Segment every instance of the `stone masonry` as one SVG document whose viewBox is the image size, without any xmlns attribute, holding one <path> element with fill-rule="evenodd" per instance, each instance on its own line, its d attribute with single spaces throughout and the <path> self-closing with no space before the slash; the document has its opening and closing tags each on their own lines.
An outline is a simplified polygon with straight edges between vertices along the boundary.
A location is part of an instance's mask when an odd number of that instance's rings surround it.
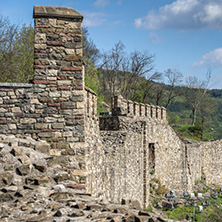
<svg viewBox="0 0 222 222">
<path fill-rule="evenodd" d="M 62 161 L 71 174 L 74 183 L 85 187 L 87 193 L 92 195 L 94 199 L 106 202 L 120 203 L 145 208 L 149 206 L 150 187 L 149 187 L 151 176 L 157 179 L 170 190 L 175 190 L 178 195 L 185 191 L 192 191 L 196 180 L 200 180 L 203 175 L 208 183 L 222 187 L 222 156 L 221 141 L 192 144 L 184 144 L 169 125 L 167 121 L 165 108 L 126 100 L 119 95 L 113 99 L 111 116 L 101 117 L 97 116 L 97 94 L 84 86 L 84 68 L 82 60 L 82 38 L 81 25 L 83 16 L 71 8 L 59 7 L 34 6 L 33 16 L 35 20 L 34 84 L 28 84 L 0 83 L 0 134 L 17 137 L 25 136 L 30 137 L 36 141 L 45 141 L 49 145 L 41 147 L 41 152 L 47 152 L 51 157 Z"/>
<path fill-rule="evenodd" d="M 0 125 L 0 133 L 9 134 L 25 134 L 31 136 L 32 138 L 45 140 L 51 144 L 50 154 L 57 156 L 63 155 L 69 158 L 74 158 L 78 166 L 75 170 L 76 174 L 76 180 L 80 183 L 85 183 L 85 155 L 81 153 L 84 148 L 85 135 L 84 130 L 84 80 L 82 58 L 82 44 L 81 25 L 83 16 L 71 8 L 56 7 L 34 6 L 33 16 L 35 20 L 34 65 L 34 84 L 1 84 L 0 87 Z"/>
</svg>

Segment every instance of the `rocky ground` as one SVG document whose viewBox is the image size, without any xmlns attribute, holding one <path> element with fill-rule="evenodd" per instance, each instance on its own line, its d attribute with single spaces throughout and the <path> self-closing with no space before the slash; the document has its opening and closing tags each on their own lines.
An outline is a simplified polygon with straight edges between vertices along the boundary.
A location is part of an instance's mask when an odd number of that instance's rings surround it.
<svg viewBox="0 0 222 222">
<path fill-rule="evenodd" d="M 109 204 L 105 204 L 94 201 L 92 197 L 86 193 L 84 185 L 76 184 L 71 178 L 71 173 L 60 160 L 55 161 L 55 157 L 50 157 L 48 153 L 49 149 L 49 145 L 43 141 L 36 141 L 30 138 L 17 138 L 14 136 L 8 136 L 0 135 L 0 222 L 14 222 L 18 221 L 31 222 L 47 221 L 54 222 L 69 222 L 76 221 L 83 222 L 91 221 L 104 222 L 108 221 L 119 222 L 139 222 L 167 221 L 159 216 L 140 210 L 121 205 Z"/>
</svg>

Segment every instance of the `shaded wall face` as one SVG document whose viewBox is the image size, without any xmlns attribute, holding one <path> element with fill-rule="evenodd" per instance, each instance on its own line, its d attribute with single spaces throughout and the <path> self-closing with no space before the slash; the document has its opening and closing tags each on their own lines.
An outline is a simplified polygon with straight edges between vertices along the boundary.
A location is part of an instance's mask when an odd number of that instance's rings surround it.
<svg viewBox="0 0 222 222">
<path fill-rule="evenodd" d="M 213 184 L 219 187 L 222 187 L 222 155 L 222 143 L 219 139 L 218 141 L 210 142 L 206 142 L 195 144 L 191 144 L 187 146 L 189 162 L 192 175 L 193 183 L 201 179 L 204 180 L 208 184 Z"/>
<path fill-rule="evenodd" d="M 95 123 L 92 117 L 86 124 L 86 136 L 88 143 L 88 155 L 86 160 L 88 173 L 87 180 L 87 186 L 95 198 L 110 202 L 130 204 L 144 207 L 148 206 L 149 191 L 148 178 L 148 161 L 146 161 L 147 155 L 144 148 L 146 137 L 146 127 L 142 121 L 134 122 L 129 123 L 129 118 L 125 117 L 120 117 L 120 119 L 117 123 L 121 122 L 121 126 L 127 126 L 127 131 L 125 127 L 115 131 L 110 130 L 100 131 L 93 131 L 93 127 Z"/>
<path fill-rule="evenodd" d="M 147 137 L 148 137 L 147 141 L 149 144 L 149 159 L 150 163 L 149 165 L 152 172 L 152 178 L 158 179 L 161 183 L 163 185 L 169 190 L 176 190 L 180 194 L 183 190 L 186 191 L 187 189 L 187 169 L 186 165 L 184 161 L 185 160 L 184 145 L 178 137 L 172 128 L 167 124 L 161 124 L 155 121 L 150 121 L 147 125 Z"/>
</svg>

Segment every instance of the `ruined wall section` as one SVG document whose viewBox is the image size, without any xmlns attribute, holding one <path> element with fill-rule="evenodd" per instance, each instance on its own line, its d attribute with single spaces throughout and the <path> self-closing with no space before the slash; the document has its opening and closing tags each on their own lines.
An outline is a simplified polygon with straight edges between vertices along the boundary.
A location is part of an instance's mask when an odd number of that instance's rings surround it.
<svg viewBox="0 0 222 222">
<path fill-rule="evenodd" d="M 205 142 L 194 144 L 188 144 L 187 146 L 189 163 L 190 167 L 190 170 L 193 176 L 192 177 L 192 184 L 195 184 L 195 182 L 201 179 L 205 180 L 207 184 L 214 184 L 219 187 L 222 187 L 222 164 L 221 166 L 222 158 L 222 143 L 221 139 L 216 141 L 209 142 Z"/>
<path fill-rule="evenodd" d="M 106 117 L 100 117 L 99 121 L 100 131 L 99 133 L 94 132 L 94 137 L 98 141 L 93 144 L 87 144 L 91 147 L 94 147 L 90 153 L 89 158 L 91 165 L 89 168 L 89 185 L 91 185 L 92 194 L 99 199 L 107 200 L 111 202 L 122 203 L 120 202 L 131 204 L 136 203 L 142 207 L 147 207 L 149 202 L 149 183 L 150 177 L 148 156 L 149 154 L 149 145 L 148 140 L 150 136 L 148 132 L 150 124 L 153 120 L 155 127 L 157 124 L 166 124 L 166 110 L 162 107 L 157 107 L 125 100 L 120 96 L 116 96 L 113 101 L 112 116 Z M 92 135 L 93 130 L 91 129 L 90 135 Z"/>
<path fill-rule="evenodd" d="M 206 182 L 209 184 L 214 184 L 220 187 L 222 187 L 222 141 L 220 140 L 216 141 L 203 143 L 200 144 L 200 150 L 202 150 L 202 154 L 201 158 L 202 162 L 201 170 L 204 174 L 201 176 L 206 177 Z"/>
<path fill-rule="evenodd" d="M 148 188 L 148 179 L 144 184 L 144 178 L 148 177 L 144 173 L 144 169 L 147 174 L 148 170 L 144 165 L 144 141 L 146 138 L 144 121 L 138 119 L 138 121 L 131 117 L 122 116 L 102 117 L 98 118 L 96 111 L 96 94 L 90 89 L 86 88 L 85 95 L 85 121 L 87 154 L 86 155 L 87 181 L 87 188 L 94 198 L 108 202 L 131 204 L 136 203 L 142 207 L 148 207 L 149 190 Z M 100 121 L 100 128 L 103 124 L 109 123 L 113 127 L 105 130 L 99 129 L 99 123 Z M 112 120 L 115 118 L 116 122 Z"/>
<path fill-rule="evenodd" d="M 149 170 L 153 170 L 153 177 L 158 179 L 161 183 L 161 184 L 166 186 L 170 190 L 176 190 L 180 195 L 182 191 L 188 191 L 188 186 L 189 182 L 187 176 L 187 165 L 185 161 L 185 145 L 179 138 L 171 127 L 167 124 L 161 124 L 156 121 L 150 121 L 146 124 L 148 124 L 148 128 L 147 132 L 149 153 L 152 152 L 151 148 L 154 147 L 153 153 L 154 157 L 150 156 L 151 160 L 149 161 L 154 161 L 155 166 Z"/>
<path fill-rule="evenodd" d="M 125 191 L 118 191 L 121 192 L 117 195 L 118 190 L 113 190 L 112 195 L 116 193 L 116 196 L 123 197 L 129 201 L 138 200 L 141 206 L 147 206 L 149 195 L 149 183 L 151 178 L 156 178 L 169 189 L 176 190 L 179 194 L 183 191 L 188 191 L 191 186 L 192 180 L 188 176 L 187 164 L 185 156 L 185 145 L 179 138 L 174 131 L 168 124 L 166 118 L 166 110 L 162 107 L 157 107 L 145 104 L 141 104 L 134 102 L 125 100 L 120 96 L 114 98 L 113 103 L 112 116 L 108 117 L 100 117 L 100 133 L 103 144 L 103 150 L 108 153 L 111 153 L 110 149 L 118 150 L 119 155 L 125 158 L 125 165 L 121 163 L 121 159 L 114 155 L 108 155 L 102 158 L 102 167 L 106 166 L 110 171 L 114 170 L 116 177 L 109 174 L 109 177 L 115 177 L 115 182 L 118 186 L 118 181 L 126 181 Z M 122 174 L 118 174 L 118 169 L 127 170 Z M 122 141 L 122 145 L 119 144 L 119 138 L 123 137 Z M 104 193 L 110 192 L 109 189 L 104 189 Z M 111 182 L 104 178 L 104 181 L 110 184 Z M 138 172 L 134 169 L 141 169 Z M 141 126 L 138 126 L 138 122 L 140 122 Z M 119 135 L 121 133 L 126 136 Z M 116 201 L 120 201 L 118 198 Z"/>
<path fill-rule="evenodd" d="M 34 6 L 33 16 L 35 19 L 34 60 L 34 85 L 23 85 L 19 86 L 19 84 L 0 85 L 0 133 L 11 134 L 29 134 L 32 138 L 45 140 L 51 144 L 50 153 L 53 156 L 63 156 L 67 163 L 67 167 L 72 170 L 74 180 L 78 183 L 86 183 L 86 173 L 85 154 L 83 151 L 85 147 L 84 108 L 84 80 L 82 56 L 82 38 L 81 25 L 83 16 L 71 8 L 42 6 Z M 68 164 L 72 162 L 77 164 Z"/>
<path fill-rule="evenodd" d="M 85 151 L 87 178 L 86 185 L 87 183 L 87 189 L 88 193 L 91 193 L 95 198 L 96 194 L 97 183 L 99 184 L 103 182 L 98 180 L 102 177 L 99 177 L 100 173 L 101 174 L 100 170 L 101 158 L 101 146 L 99 134 L 99 118 L 97 114 L 97 96 L 95 92 L 90 89 L 86 87 L 85 88 L 85 110 L 84 108 L 85 114 L 85 147 L 86 145 Z"/>
<path fill-rule="evenodd" d="M 202 165 L 204 160 L 201 158 L 203 158 L 202 154 L 202 150 L 200 147 L 200 143 L 196 143 L 192 144 L 186 144 L 185 147 L 185 158 L 187 170 L 188 187 L 188 191 L 193 191 L 194 187 L 196 181 L 201 180 L 202 172 Z"/>
<path fill-rule="evenodd" d="M 103 160 L 102 169 L 103 192 L 105 195 L 105 199 L 106 199 L 112 202 L 121 203 L 129 203 L 137 202 L 142 208 L 147 203 L 148 195 L 146 195 L 147 198 L 144 204 L 144 192 L 148 192 L 143 189 L 144 187 L 144 173 L 144 146 L 143 148 L 144 134 L 143 132 L 144 128 L 144 124 L 142 120 L 137 122 L 131 122 L 130 127 L 126 130 L 122 129 L 118 131 L 101 131 L 100 134 L 104 151 L 102 156 Z M 127 117 L 123 117 L 122 121 L 129 121 Z"/>
</svg>

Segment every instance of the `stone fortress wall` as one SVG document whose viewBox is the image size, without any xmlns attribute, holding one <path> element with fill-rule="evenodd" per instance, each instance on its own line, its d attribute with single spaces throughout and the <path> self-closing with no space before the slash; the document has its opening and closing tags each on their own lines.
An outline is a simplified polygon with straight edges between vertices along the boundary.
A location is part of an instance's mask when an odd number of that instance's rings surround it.
<svg viewBox="0 0 222 222">
<path fill-rule="evenodd" d="M 83 16 L 71 8 L 53 7 L 34 6 L 33 16 L 35 20 L 34 60 L 34 84 L 6 84 L 4 83 L 0 85 L 0 107 L 1 111 L 0 124 L 0 133 L 7 134 L 25 134 L 36 139 L 41 139 L 50 143 L 51 147 L 50 151 L 51 155 L 64 156 L 68 158 L 72 158 L 78 163 L 76 169 L 76 181 L 80 183 L 85 182 L 85 155 L 81 155 L 84 148 L 85 141 L 84 126 L 84 79 L 82 59 L 82 44 L 81 25 Z"/>
<path fill-rule="evenodd" d="M 120 96 L 114 97 L 112 105 L 112 116 L 101 117 L 97 116 L 97 97 L 93 91 L 84 86 L 84 68 L 82 58 L 82 45 L 81 24 L 83 16 L 71 8 L 35 6 L 33 16 L 35 20 L 35 45 L 34 84 L 22 84 L 0 83 L 0 134 L 11 135 L 9 134 L 30 136 L 36 140 L 43 140 L 48 142 L 50 155 L 55 156 L 67 162 L 67 166 L 72 172 L 76 184 L 85 184 L 87 191 L 95 198 L 100 200 L 118 203 L 138 204 L 144 208 L 148 206 L 151 174 L 170 190 L 175 190 L 179 195 L 183 191 L 192 191 L 195 182 L 204 176 L 208 184 L 215 184 L 222 187 L 222 156 L 221 141 L 192 144 L 184 144 L 167 123 L 165 108 L 151 105 L 137 103 L 125 100 Z"/>
</svg>

